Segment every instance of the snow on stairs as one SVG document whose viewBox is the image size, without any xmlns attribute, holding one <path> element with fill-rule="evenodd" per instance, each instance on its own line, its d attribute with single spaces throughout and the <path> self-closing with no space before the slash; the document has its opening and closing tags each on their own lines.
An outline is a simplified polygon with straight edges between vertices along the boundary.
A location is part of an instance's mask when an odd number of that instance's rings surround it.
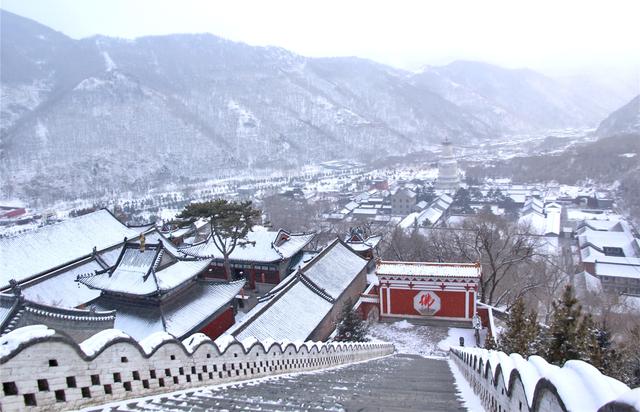
<svg viewBox="0 0 640 412">
<path fill-rule="evenodd" d="M 310 373 L 285 376 L 219 387 L 212 387 L 160 396 L 149 399 L 126 402 L 110 409 L 114 411 L 153 411 L 162 410 L 185 411 L 216 410 L 281 411 L 314 410 L 371 410 L 398 411 L 465 410 L 457 396 L 453 377 L 446 360 L 426 359 L 417 355 L 397 355 L 339 368 Z"/>
</svg>

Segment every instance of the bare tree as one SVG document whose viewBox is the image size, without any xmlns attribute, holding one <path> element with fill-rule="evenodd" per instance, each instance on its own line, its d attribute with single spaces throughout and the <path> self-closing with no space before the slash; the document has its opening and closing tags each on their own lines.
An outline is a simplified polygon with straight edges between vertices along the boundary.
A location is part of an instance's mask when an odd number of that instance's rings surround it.
<svg viewBox="0 0 640 412">
<path fill-rule="evenodd" d="M 501 217 L 488 213 L 483 213 L 466 220 L 460 228 L 416 229 L 408 233 L 398 229 L 393 233 L 383 254 L 385 258 L 420 261 L 481 262 L 483 270 L 480 292 L 480 301 L 495 305 L 512 303 L 519 297 L 539 286 L 543 281 L 532 267 L 537 256 L 541 256 L 541 238 L 531 234 L 528 227 L 519 226 Z"/>
</svg>

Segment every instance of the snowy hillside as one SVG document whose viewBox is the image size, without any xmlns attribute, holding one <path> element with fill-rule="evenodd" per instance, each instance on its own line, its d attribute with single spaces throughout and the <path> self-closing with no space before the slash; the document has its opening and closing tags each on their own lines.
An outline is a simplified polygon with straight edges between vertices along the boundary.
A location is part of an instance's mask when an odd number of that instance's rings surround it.
<svg viewBox="0 0 640 412">
<path fill-rule="evenodd" d="M 469 142 L 515 131 L 593 124 L 604 115 L 565 91 L 552 80 L 529 71 L 512 71 L 463 61 L 416 75 L 359 58 L 306 58 L 276 47 L 252 47 L 206 34 L 172 35 L 125 40 L 98 36 L 77 41 L 30 20 L 0 10 L 2 47 L 0 123 L 0 196 L 59 198 L 107 194 L 125 189 L 144 190 L 161 183 L 185 181 L 218 175 L 223 171 L 265 167 L 292 168 L 348 155 L 355 160 L 368 160 L 420 150 L 444 138 Z"/>
</svg>

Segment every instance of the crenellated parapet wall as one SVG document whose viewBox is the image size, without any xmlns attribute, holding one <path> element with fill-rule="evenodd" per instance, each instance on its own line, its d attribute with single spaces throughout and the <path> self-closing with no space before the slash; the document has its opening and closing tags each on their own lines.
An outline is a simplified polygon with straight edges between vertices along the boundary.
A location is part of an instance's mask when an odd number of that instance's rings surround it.
<svg viewBox="0 0 640 412">
<path fill-rule="evenodd" d="M 118 330 L 105 330 L 78 344 L 68 337 L 42 325 L 37 325 L 18 329 L 0 338 L 0 360 L 2 392 L 0 411 L 41 410 L 68 410 L 179 390 L 220 384 L 281 374 L 317 370 L 380 357 L 393 353 L 394 345 L 383 343 L 259 342 L 252 338 L 241 342 L 231 340 L 214 342 L 202 334 L 196 334 L 181 342 L 162 331 L 138 342 Z"/>
<path fill-rule="evenodd" d="M 496 412 L 509 411 L 597 411 L 601 412 L 620 411 L 628 412 L 640 411 L 640 388 L 632 390 L 622 382 L 602 374 L 593 366 L 583 361 L 569 360 L 561 367 L 549 364 L 542 357 L 532 356 L 527 360 L 517 354 L 507 355 L 501 352 L 475 348 L 456 347 L 450 350 L 450 356 L 481 401 L 486 411 Z"/>
</svg>

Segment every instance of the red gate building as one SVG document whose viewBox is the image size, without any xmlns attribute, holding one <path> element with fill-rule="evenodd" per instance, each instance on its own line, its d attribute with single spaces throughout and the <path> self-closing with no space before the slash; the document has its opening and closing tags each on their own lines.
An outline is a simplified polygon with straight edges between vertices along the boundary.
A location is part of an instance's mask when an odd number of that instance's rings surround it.
<svg viewBox="0 0 640 412">
<path fill-rule="evenodd" d="M 378 291 L 380 316 L 385 317 L 418 318 L 430 318 L 460 320 L 471 319 L 476 312 L 476 295 L 478 290 L 481 274 L 481 267 L 479 263 L 449 263 L 378 261 L 376 267 L 376 273 L 379 283 Z"/>
</svg>

